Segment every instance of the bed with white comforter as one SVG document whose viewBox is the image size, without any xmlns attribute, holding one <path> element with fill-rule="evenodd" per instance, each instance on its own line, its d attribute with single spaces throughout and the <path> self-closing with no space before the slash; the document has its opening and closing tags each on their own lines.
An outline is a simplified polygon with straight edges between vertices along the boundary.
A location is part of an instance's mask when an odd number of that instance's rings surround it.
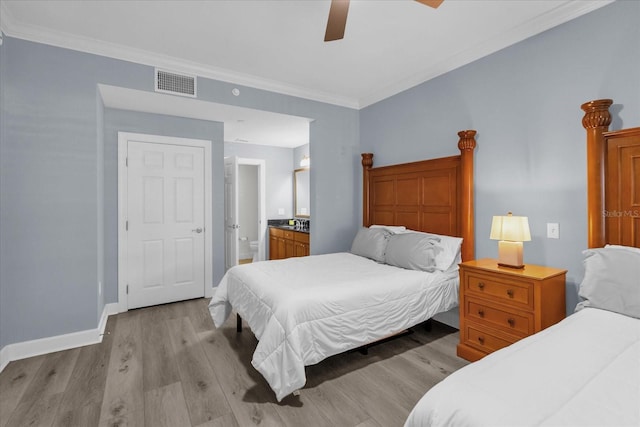
<svg viewBox="0 0 640 427">
<path fill-rule="evenodd" d="M 252 364 L 266 379 L 279 401 L 289 394 L 303 387 L 306 381 L 305 367 L 319 362 L 327 357 L 352 349 L 406 329 L 458 305 L 458 267 L 446 272 L 438 271 L 432 273 L 399 268 L 350 253 L 334 253 L 235 266 L 225 274 L 210 304 L 209 309 L 216 327 L 220 327 L 234 310 L 248 323 L 259 342 L 253 356 Z"/>
<path fill-rule="evenodd" d="M 405 427 L 447 426 L 622 426 L 640 426 L 640 249 L 616 245 L 607 245 L 603 248 L 593 248 L 584 251 L 585 276 L 580 285 L 579 295 L 582 299 L 573 315 L 536 334 L 521 340 L 457 371 L 428 391 L 415 407 L 407 419 Z"/>
<path fill-rule="evenodd" d="M 428 391 L 415 407 L 406 422 L 405 427 L 446 426 L 517 426 L 528 425 L 565 426 L 640 426 L 640 319 L 596 308 L 585 308 L 557 324 L 490 355 L 454 373 Z"/>
</svg>

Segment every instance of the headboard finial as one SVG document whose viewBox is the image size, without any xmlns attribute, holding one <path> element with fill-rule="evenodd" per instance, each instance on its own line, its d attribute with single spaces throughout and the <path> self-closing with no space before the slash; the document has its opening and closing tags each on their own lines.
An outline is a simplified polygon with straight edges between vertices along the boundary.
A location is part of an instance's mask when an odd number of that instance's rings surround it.
<svg viewBox="0 0 640 427">
<path fill-rule="evenodd" d="M 475 136 L 477 132 L 474 130 L 465 130 L 463 131 L 459 131 L 458 134 L 459 138 L 458 147 L 461 152 L 466 150 L 473 151 L 476 146 Z"/>
<path fill-rule="evenodd" d="M 611 122 L 611 115 L 608 109 L 613 102 L 611 99 L 601 99 L 584 103 L 580 107 L 586 112 L 581 122 L 587 133 L 587 189 L 588 195 L 587 212 L 588 234 L 588 244 L 589 248 L 602 247 L 605 243 L 605 219 L 603 212 L 605 201 L 604 181 L 605 179 L 606 147 L 604 135 Z"/>
<path fill-rule="evenodd" d="M 362 159 L 362 165 L 364 168 L 368 168 L 372 167 L 373 163 L 373 153 L 361 153 Z"/>
<path fill-rule="evenodd" d="M 370 183 L 369 176 L 371 169 L 373 165 L 373 153 L 361 153 L 362 158 L 363 176 L 363 226 L 367 227 L 371 225 L 370 220 L 371 220 L 370 213 Z"/>
<path fill-rule="evenodd" d="M 600 127 L 604 127 L 608 128 L 611 122 L 611 115 L 608 109 L 614 101 L 611 99 L 601 99 L 599 100 L 595 100 L 582 104 L 581 107 L 585 114 L 582 120 L 582 124 L 585 129 L 591 129 Z"/>
<path fill-rule="evenodd" d="M 475 249 L 474 202 L 474 151 L 476 147 L 476 139 L 475 141 L 476 130 L 462 130 L 457 133 L 459 137 L 458 147 L 461 153 L 461 162 L 462 194 L 460 216 L 461 231 L 459 231 L 464 240 L 462 246 L 462 257 L 463 261 L 468 261 L 474 259 Z"/>
</svg>

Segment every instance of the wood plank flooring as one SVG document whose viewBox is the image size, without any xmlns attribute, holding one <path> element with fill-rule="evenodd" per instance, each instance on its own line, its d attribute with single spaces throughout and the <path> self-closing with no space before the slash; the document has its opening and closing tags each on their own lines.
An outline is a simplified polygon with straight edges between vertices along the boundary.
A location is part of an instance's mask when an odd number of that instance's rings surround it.
<svg viewBox="0 0 640 427">
<path fill-rule="evenodd" d="M 299 396 L 289 396 L 279 403 L 263 378 L 250 364 L 257 341 L 247 326 L 240 335 L 235 332 L 235 315 L 220 330 L 214 327 L 208 313 L 206 299 L 193 300 L 129 311 L 109 318 L 103 343 L 11 362 L 0 375 L 0 427 L 27 426 L 194 426 L 203 427 L 252 426 L 329 426 L 362 427 L 402 426 L 411 409 L 427 390 L 467 362 L 454 355 L 459 331 L 434 321 L 431 333 L 418 326 L 412 334 L 371 347 L 367 355 L 351 352 L 334 356 L 306 369 L 307 383 Z"/>
</svg>

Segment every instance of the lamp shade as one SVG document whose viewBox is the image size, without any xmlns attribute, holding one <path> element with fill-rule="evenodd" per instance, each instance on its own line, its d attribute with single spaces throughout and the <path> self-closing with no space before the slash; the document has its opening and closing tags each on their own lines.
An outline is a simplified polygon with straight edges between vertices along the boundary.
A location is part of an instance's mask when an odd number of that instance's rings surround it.
<svg viewBox="0 0 640 427">
<path fill-rule="evenodd" d="M 530 231 L 527 217 L 523 216 L 513 216 L 510 211 L 507 216 L 493 216 L 490 239 L 495 240 L 518 242 L 530 241 L 531 239 Z"/>
</svg>

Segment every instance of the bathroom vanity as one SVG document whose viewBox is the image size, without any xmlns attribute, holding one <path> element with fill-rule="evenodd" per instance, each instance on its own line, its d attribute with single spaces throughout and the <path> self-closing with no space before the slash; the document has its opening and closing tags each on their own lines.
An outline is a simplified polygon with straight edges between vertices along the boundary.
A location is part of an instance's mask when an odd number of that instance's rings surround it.
<svg viewBox="0 0 640 427">
<path fill-rule="evenodd" d="M 294 257 L 307 256 L 310 254 L 309 237 L 310 237 L 308 229 L 300 229 L 293 226 L 283 225 L 273 225 L 269 227 L 269 259 L 272 260 Z"/>
</svg>

